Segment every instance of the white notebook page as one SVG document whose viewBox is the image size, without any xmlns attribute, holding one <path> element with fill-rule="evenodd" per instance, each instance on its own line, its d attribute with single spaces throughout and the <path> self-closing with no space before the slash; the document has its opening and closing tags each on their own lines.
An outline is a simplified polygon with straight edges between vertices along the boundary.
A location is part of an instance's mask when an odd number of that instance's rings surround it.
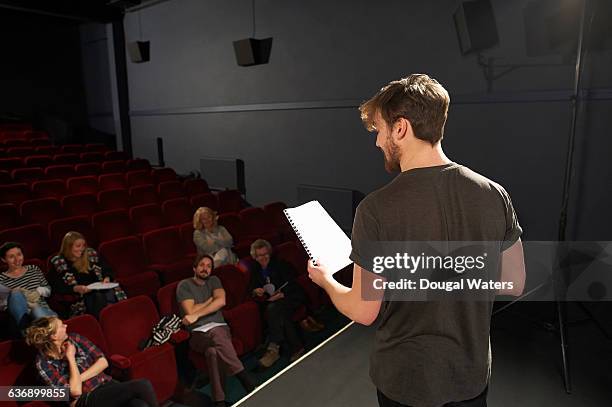
<svg viewBox="0 0 612 407">
<path fill-rule="evenodd" d="M 285 209 L 285 214 L 298 235 L 311 259 L 318 260 L 335 273 L 353 262 L 349 258 L 351 251 L 351 241 L 331 217 L 318 201 L 311 201 L 298 207 Z"/>
</svg>

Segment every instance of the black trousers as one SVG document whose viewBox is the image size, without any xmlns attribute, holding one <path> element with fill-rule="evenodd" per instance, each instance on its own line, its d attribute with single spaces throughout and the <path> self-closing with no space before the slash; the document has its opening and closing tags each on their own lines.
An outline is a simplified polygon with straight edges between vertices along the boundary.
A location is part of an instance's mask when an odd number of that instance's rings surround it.
<svg viewBox="0 0 612 407">
<path fill-rule="evenodd" d="M 269 331 L 269 341 L 279 344 L 285 339 L 293 352 L 300 348 L 301 344 L 295 324 L 292 320 L 292 315 L 301 303 L 285 298 L 268 304 L 266 308 L 266 320 Z"/>
<path fill-rule="evenodd" d="M 486 387 L 484 391 L 479 395 L 473 399 L 457 402 L 452 402 L 444 404 L 443 407 L 487 407 L 487 403 L 486 399 L 487 397 L 488 387 Z M 388 398 L 379 390 L 377 390 L 377 394 L 379 405 L 381 407 L 410 407 L 410 406 L 399 403 Z"/>
<path fill-rule="evenodd" d="M 158 407 L 157 399 L 153 388 L 149 380 L 145 379 L 134 380 L 123 382 L 112 381 L 96 388 L 92 391 L 83 395 L 77 400 L 76 407 Z"/>
</svg>

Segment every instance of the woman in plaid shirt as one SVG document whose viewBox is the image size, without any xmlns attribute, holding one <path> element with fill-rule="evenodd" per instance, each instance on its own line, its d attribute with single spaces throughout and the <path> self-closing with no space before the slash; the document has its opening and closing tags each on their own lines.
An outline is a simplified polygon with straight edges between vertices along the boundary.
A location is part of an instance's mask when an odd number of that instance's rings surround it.
<svg viewBox="0 0 612 407">
<path fill-rule="evenodd" d="M 75 333 L 66 334 L 67 325 L 57 317 L 45 317 L 37 320 L 27 329 L 26 342 L 38 349 L 39 353 L 36 360 L 36 367 L 44 384 L 55 387 L 70 387 L 71 406 L 81 407 L 106 406 L 127 406 L 134 407 L 159 406 L 151 383 L 146 379 L 141 379 L 124 382 L 117 382 L 103 371 L 109 366 L 107 360 L 99 348 L 86 338 Z"/>
</svg>

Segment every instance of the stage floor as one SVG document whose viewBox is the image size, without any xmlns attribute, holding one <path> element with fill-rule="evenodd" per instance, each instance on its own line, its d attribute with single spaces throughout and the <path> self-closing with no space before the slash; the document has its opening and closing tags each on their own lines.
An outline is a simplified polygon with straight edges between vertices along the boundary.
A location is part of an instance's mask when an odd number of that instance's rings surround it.
<svg viewBox="0 0 612 407">
<path fill-rule="evenodd" d="M 491 335 L 493 354 L 492 376 L 489 387 L 488 405 L 492 407 L 540 407 L 544 406 L 567 407 L 608 407 L 612 405 L 612 368 L 612 343 L 601 335 L 594 325 L 587 323 L 569 330 L 570 357 L 573 391 L 570 395 L 565 393 L 559 365 L 560 361 L 558 341 L 554 335 L 535 327 L 518 313 L 513 311 L 493 320 Z M 377 407 L 376 390 L 369 378 L 369 358 L 375 327 L 367 327 L 357 324 L 350 324 L 299 360 L 282 371 L 248 396 L 238 402 L 234 406 L 257 407 Z M 543 316 L 549 315 L 548 308 L 538 310 L 539 304 L 528 304 L 524 311 L 534 317 L 540 310 Z M 522 311 L 520 305 L 515 311 Z"/>
</svg>

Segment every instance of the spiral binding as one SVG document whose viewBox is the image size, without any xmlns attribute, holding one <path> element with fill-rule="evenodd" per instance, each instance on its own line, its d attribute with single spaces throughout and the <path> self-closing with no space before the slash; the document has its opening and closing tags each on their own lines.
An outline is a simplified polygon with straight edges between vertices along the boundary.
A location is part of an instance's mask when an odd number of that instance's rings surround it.
<svg viewBox="0 0 612 407">
<path fill-rule="evenodd" d="M 299 232 L 297 227 L 293 221 L 291 217 L 291 216 L 285 208 L 283 211 L 288 219 L 290 224 L 297 236 L 300 242 L 304 248 L 309 258 L 314 262 L 314 258 L 302 237 L 300 232 Z"/>
</svg>

